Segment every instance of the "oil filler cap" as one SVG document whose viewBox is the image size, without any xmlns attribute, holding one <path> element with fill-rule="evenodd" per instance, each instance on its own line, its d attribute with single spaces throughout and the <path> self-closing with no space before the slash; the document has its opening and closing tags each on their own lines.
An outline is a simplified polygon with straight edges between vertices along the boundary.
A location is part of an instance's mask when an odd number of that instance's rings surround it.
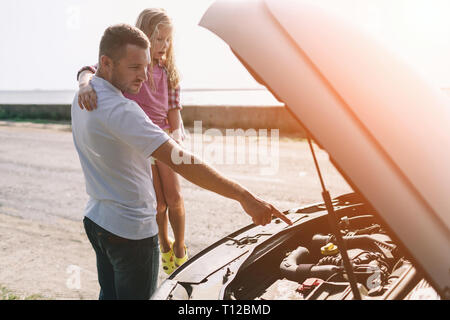
<svg viewBox="0 0 450 320">
<path fill-rule="evenodd" d="M 321 248 L 321 252 L 322 254 L 327 256 L 330 255 L 334 255 L 340 252 L 337 246 L 330 242 L 326 245 L 322 247 Z"/>
</svg>

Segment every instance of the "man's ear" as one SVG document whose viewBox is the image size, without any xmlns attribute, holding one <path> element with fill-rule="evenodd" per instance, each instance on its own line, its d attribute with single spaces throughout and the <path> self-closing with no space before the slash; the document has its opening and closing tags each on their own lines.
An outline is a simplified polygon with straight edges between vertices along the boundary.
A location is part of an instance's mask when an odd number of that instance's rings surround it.
<svg viewBox="0 0 450 320">
<path fill-rule="evenodd" d="M 111 70 L 111 69 L 113 65 L 113 60 L 109 57 L 105 55 L 102 55 L 100 58 L 100 65 L 102 69 L 106 71 L 107 70 Z"/>
</svg>

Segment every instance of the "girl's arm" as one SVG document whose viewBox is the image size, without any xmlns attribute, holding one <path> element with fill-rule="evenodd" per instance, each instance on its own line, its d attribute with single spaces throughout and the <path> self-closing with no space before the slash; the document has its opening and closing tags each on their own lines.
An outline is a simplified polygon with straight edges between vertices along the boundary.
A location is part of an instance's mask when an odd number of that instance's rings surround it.
<svg viewBox="0 0 450 320">
<path fill-rule="evenodd" d="M 171 128 L 171 131 L 173 139 L 179 144 L 184 140 L 183 124 L 180 112 L 180 109 L 176 108 L 177 109 L 169 109 L 168 114 L 168 122 Z"/>
<path fill-rule="evenodd" d="M 185 137 L 183 123 L 180 111 L 182 108 L 180 101 L 180 89 L 179 87 L 175 89 L 169 89 L 169 105 L 168 118 L 168 122 L 171 128 L 171 132 L 174 139 L 177 143 L 181 144 Z"/>
<path fill-rule="evenodd" d="M 86 109 L 87 111 L 91 111 L 97 108 L 97 98 L 96 94 L 94 90 L 90 84 L 90 80 L 91 80 L 95 70 L 96 70 L 95 66 L 93 67 L 85 67 L 81 69 L 78 73 L 77 77 L 79 85 L 78 98 L 78 104 L 81 109 Z"/>
</svg>

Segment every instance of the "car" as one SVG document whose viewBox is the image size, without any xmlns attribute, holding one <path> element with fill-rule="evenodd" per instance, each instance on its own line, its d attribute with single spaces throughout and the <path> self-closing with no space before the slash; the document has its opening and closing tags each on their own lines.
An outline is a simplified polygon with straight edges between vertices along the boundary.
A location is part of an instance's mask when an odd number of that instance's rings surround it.
<svg viewBox="0 0 450 320">
<path fill-rule="evenodd" d="M 253 77 L 269 89 L 278 100 L 284 103 L 291 114 L 305 128 L 313 157 L 314 143 L 328 152 L 330 160 L 352 188 L 354 192 L 331 199 L 319 166 L 315 163 L 323 191 L 323 202 L 292 209 L 284 212 L 294 223 L 290 226 L 275 218 L 266 226 L 250 225 L 233 233 L 198 253 L 163 282 L 151 299 L 188 300 L 193 299 L 244 300 L 347 300 L 450 299 L 450 169 L 450 106 L 448 97 L 379 40 L 348 21 L 309 1 L 265 0 L 240 1 L 218 0 L 211 5 L 199 23 L 224 40 Z"/>
</svg>

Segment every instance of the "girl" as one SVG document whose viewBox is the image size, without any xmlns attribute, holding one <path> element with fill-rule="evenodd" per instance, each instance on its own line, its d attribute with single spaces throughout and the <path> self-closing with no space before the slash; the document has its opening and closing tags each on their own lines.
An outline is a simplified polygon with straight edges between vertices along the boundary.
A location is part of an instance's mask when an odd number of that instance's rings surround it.
<svg viewBox="0 0 450 320">
<path fill-rule="evenodd" d="M 180 112 L 181 108 L 180 101 L 179 75 L 175 65 L 172 42 L 172 23 L 164 9 L 152 9 L 143 10 L 137 19 L 136 27 L 142 30 L 148 37 L 151 43 L 151 62 L 148 69 L 148 80 L 143 84 L 139 93 L 135 95 L 124 93 L 124 96 L 137 102 L 155 124 L 170 134 L 177 143 L 181 144 L 184 137 L 184 130 Z M 157 221 L 159 229 L 159 238 L 163 271 L 170 275 L 175 269 L 187 261 L 188 257 L 184 241 L 185 223 L 185 210 L 180 188 L 180 184 L 177 174 L 164 164 L 154 159 L 151 159 L 153 182 L 157 200 Z M 89 82 L 97 67 L 84 67 L 78 72 L 79 86 L 79 106 L 88 110 L 96 109 L 96 95 Z M 168 236 L 168 221 L 169 219 L 175 237 L 174 241 Z"/>
</svg>

